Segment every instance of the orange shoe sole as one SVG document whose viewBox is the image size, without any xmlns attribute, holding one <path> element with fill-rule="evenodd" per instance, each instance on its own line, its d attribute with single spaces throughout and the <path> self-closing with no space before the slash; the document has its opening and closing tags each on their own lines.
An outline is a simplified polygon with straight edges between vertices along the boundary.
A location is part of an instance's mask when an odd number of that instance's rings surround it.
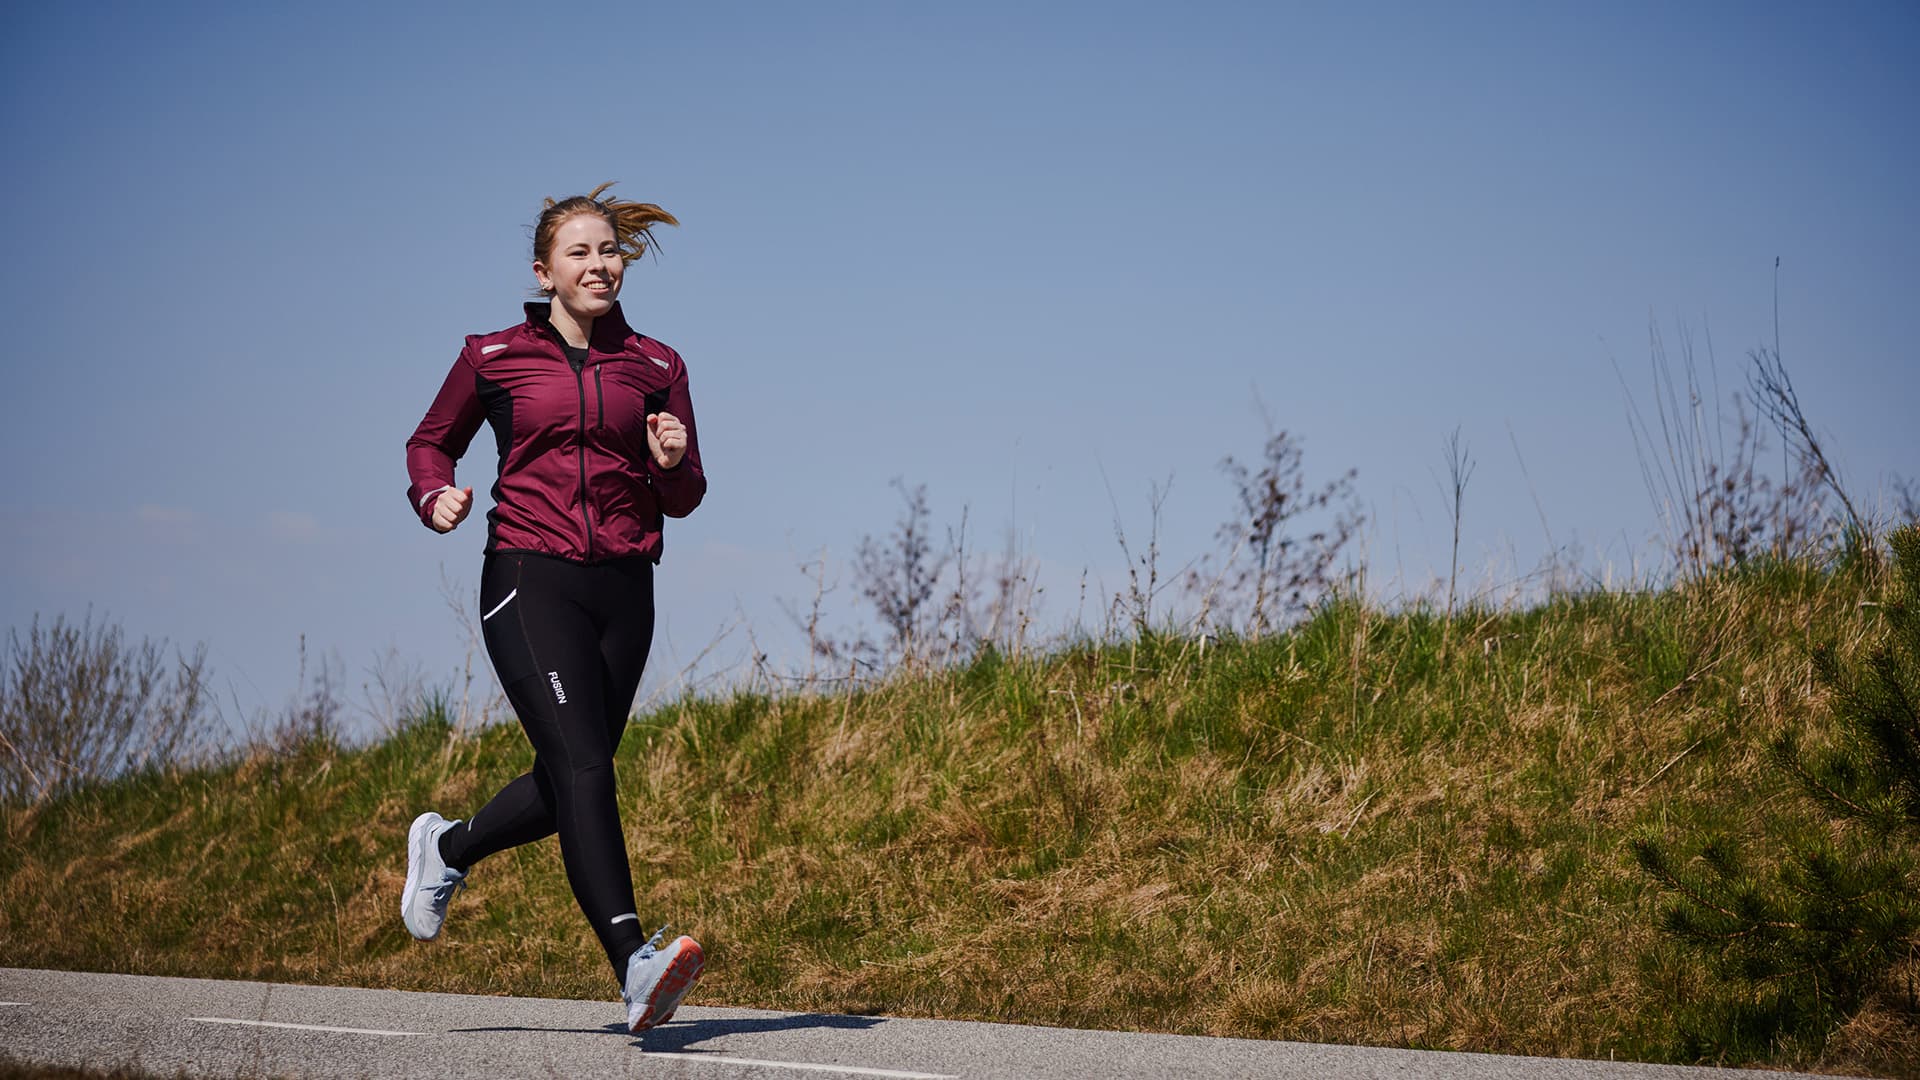
<svg viewBox="0 0 1920 1080">
<path fill-rule="evenodd" d="M 670 947 L 679 946 L 679 951 L 655 987 L 640 1018 L 631 1025 L 630 1031 L 637 1032 L 655 1027 L 670 1020 L 683 999 L 700 977 L 704 966 L 704 955 L 699 943 L 690 937 L 682 936 Z"/>
</svg>

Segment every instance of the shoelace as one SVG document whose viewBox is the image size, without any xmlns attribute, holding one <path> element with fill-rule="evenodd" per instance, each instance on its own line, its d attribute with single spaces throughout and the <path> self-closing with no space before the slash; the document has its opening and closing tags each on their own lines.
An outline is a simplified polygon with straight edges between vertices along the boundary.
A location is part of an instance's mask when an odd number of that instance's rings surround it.
<svg viewBox="0 0 1920 1080">
<path fill-rule="evenodd" d="M 657 930 L 648 941 L 641 946 L 629 960 L 629 964 L 635 959 L 646 961 L 656 954 L 661 943 L 671 924 L 666 924 Z M 631 999 L 627 995 L 627 989 L 623 984 L 622 993 L 622 1000 L 630 1003 Z"/>
<path fill-rule="evenodd" d="M 440 905 L 449 903 L 453 895 L 466 887 L 466 874 L 448 868 L 443 871 L 443 877 L 438 883 L 420 885 L 420 890 L 432 892 L 435 904 Z"/>
<path fill-rule="evenodd" d="M 636 953 L 642 958 L 648 958 L 655 954 L 671 924 L 663 924 Z"/>
</svg>

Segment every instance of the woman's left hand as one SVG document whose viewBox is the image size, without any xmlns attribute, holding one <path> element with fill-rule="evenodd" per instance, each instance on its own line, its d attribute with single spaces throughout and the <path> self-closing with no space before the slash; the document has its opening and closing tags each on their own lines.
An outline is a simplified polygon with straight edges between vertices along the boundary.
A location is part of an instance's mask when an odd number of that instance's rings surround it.
<svg viewBox="0 0 1920 1080">
<path fill-rule="evenodd" d="M 687 430 L 678 418 L 669 413 L 661 412 L 646 415 L 648 446 L 656 463 L 663 469 L 671 469 L 679 464 L 687 448 Z"/>
</svg>

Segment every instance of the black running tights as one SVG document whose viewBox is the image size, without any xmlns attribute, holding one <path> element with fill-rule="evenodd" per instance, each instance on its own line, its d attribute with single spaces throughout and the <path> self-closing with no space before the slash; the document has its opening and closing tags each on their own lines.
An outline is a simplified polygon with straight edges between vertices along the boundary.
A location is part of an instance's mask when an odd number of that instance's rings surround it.
<svg viewBox="0 0 1920 1080">
<path fill-rule="evenodd" d="M 651 561 L 643 557 L 587 566 L 536 554 L 502 552 L 487 555 L 481 582 L 482 631 L 494 668 L 536 754 L 531 771 L 513 780 L 465 822 L 443 833 L 440 852 L 449 866 L 463 870 L 486 856 L 558 833 L 565 869 L 575 898 L 599 938 L 618 979 L 623 979 L 627 957 L 646 940 L 637 915 L 629 861 L 619 816 L 612 762 L 648 657 L 654 621 Z"/>
</svg>

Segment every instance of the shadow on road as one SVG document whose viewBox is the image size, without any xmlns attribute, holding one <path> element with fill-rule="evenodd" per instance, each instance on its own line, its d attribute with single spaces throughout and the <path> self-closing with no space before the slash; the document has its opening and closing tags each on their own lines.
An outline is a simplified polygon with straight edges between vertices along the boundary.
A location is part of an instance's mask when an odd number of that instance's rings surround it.
<svg viewBox="0 0 1920 1080">
<path fill-rule="evenodd" d="M 685 1050 L 701 1042 L 726 1036 L 764 1033 L 809 1028 L 826 1028 L 846 1030 L 866 1030 L 885 1022 L 885 1017 L 814 1014 L 796 1014 L 777 1017 L 708 1019 L 674 1022 L 645 1032 L 638 1038 L 642 1049 L 661 1052 Z M 625 1034 L 624 1025 L 615 1025 Z"/>
<path fill-rule="evenodd" d="M 885 1022 L 886 1018 L 880 1017 L 804 1013 L 777 1017 L 723 1018 L 670 1022 L 666 1026 L 649 1030 L 638 1038 L 641 1049 L 659 1052 L 684 1051 L 708 1040 L 727 1036 L 817 1028 L 848 1030 L 866 1030 Z M 616 1022 L 600 1028 L 584 1029 L 514 1026 L 499 1026 L 451 1029 L 447 1033 L 516 1033 L 537 1032 L 563 1034 L 605 1034 L 632 1037 L 625 1024 Z"/>
</svg>

